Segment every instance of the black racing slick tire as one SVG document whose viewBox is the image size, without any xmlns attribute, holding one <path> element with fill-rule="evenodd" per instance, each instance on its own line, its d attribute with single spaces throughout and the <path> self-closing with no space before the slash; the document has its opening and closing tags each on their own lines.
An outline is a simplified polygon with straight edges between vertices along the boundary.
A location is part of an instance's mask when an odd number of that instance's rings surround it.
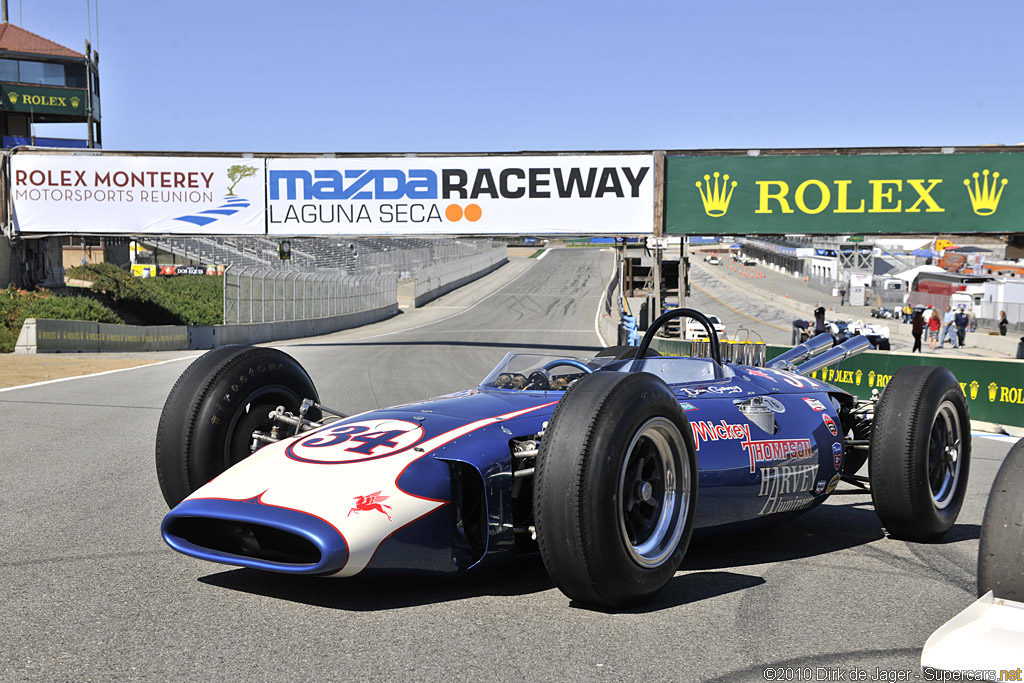
<svg viewBox="0 0 1024 683">
<path fill-rule="evenodd" d="M 692 535 L 697 498 L 697 464 L 691 428 L 677 398 L 663 381 L 648 373 L 594 372 L 575 383 L 559 403 L 543 435 L 535 467 L 534 520 L 542 560 L 555 585 L 573 601 L 606 609 L 624 609 L 649 601 L 668 583 L 681 563 Z"/>
<path fill-rule="evenodd" d="M 954 375 L 946 367 L 904 366 L 896 372 L 886 387 L 875 409 L 870 442 L 869 471 L 873 503 L 883 525 L 893 538 L 919 542 L 938 541 L 955 523 L 965 497 L 969 472 L 971 448 L 970 420 L 966 399 Z"/>
<path fill-rule="evenodd" d="M 1024 602 L 1024 495 L 1020 492 L 1024 484 L 1024 440 L 1020 440 L 1012 447 L 998 471 L 988 498 L 980 533 L 977 588 L 979 597 L 991 590 L 996 598 Z"/>
<path fill-rule="evenodd" d="M 158 480 L 167 505 L 172 508 L 197 489 L 250 454 L 254 431 L 269 432 L 273 424 L 267 415 L 279 405 L 296 414 L 304 397 L 319 402 L 313 382 L 298 362 L 290 356 L 276 349 L 246 346 L 225 346 L 211 350 L 193 362 L 180 376 L 167 398 L 159 420 L 155 451 Z M 320 416 L 311 412 L 306 416 L 315 420 Z"/>
</svg>

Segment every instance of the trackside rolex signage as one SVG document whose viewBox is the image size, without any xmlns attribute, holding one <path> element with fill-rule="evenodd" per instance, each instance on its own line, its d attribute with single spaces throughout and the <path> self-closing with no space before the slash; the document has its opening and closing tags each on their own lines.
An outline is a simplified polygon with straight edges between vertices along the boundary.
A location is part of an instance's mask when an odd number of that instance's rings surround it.
<svg viewBox="0 0 1024 683">
<path fill-rule="evenodd" d="M 983 232 L 1017 232 L 1024 226 L 1024 154 L 1014 153 L 935 154 L 757 157 L 668 157 L 666 180 L 666 232 L 675 234 L 886 233 Z"/>
<path fill-rule="evenodd" d="M 653 162 L 651 155 L 609 156 L 536 156 L 298 159 L 267 159 L 267 225 L 269 235 L 334 234 L 461 234 L 578 233 L 648 234 L 653 231 Z"/>
<path fill-rule="evenodd" d="M 8 111 L 43 114 L 62 114 L 80 116 L 86 116 L 86 91 L 80 89 L 44 87 L 18 84 L 4 84 L 0 89 L 0 109 Z"/>
</svg>

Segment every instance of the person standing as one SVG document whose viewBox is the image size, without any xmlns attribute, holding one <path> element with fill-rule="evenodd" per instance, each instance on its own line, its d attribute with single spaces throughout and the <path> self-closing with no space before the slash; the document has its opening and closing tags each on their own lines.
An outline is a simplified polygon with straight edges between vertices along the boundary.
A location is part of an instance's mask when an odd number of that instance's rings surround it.
<svg viewBox="0 0 1024 683">
<path fill-rule="evenodd" d="M 950 341 L 951 347 L 956 348 L 957 345 L 955 327 L 955 314 L 947 304 L 944 315 L 941 321 L 941 333 L 938 348 L 943 348 L 947 339 Z"/>
<path fill-rule="evenodd" d="M 908 302 L 904 304 L 903 313 L 904 323 L 912 323 L 912 318 L 913 310 Z"/>
<path fill-rule="evenodd" d="M 1001 336 L 1005 336 L 1008 326 L 1008 320 L 1005 311 L 1000 311 L 1000 319 L 998 323 L 999 332 Z"/>
<path fill-rule="evenodd" d="M 958 309 L 954 317 L 957 337 L 957 346 L 963 347 L 969 323 L 969 317 L 962 304 Z"/>
<path fill-rule="evenodd" d="M 840 306 L 845 305 L 846 290 L 845 286 L 841 286 L 839 290 L 840 300 Z"/>
<path fill-rule="evenodd" d="M 921 352 L 922 348 L 921 342 L 925 324 L 924 318 L 921 312 L 917 312 L 913 317 L 911 322 L 912 334 L 914 341 L 912 352 Z"/>
<path fill-rule="evenodd" d="M 942 325 L 941 320 L 939 316 L 938 311 L 933 309 L 928 324 L 929 334 L 928 334 L 930 350 L 935 350 L 938 341 L 940 329 Z"/>
</svg>

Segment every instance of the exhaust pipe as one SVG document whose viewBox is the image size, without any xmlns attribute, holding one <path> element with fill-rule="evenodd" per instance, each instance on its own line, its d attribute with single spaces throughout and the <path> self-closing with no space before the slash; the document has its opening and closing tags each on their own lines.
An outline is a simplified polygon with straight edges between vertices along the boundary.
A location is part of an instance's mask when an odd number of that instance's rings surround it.
<svg viewBox="0 0 1024 683">
<path fill-rule="evenodd" d="M 768 362 L 767 367 L 779 369 L 789 369 L 796 364 L 833 346 L 833 337 L 827 333 L 823 333 L 810 338 Z"/>
<path fill-rule="evenodd" d="M 795 367 L 793 371 L 805 376 L 824 367 L 835 364 L 872 348 L 871 344 L 865 336 L 857 335 L 840 344 L 822 354 Z"/>
</svg>

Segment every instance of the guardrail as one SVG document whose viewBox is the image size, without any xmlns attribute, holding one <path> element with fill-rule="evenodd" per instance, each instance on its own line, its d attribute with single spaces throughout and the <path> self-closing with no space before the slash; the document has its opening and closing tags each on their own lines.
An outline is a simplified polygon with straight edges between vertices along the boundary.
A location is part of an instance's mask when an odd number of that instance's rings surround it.
<svg viewBox="0 0 1024 683">
<path fill-rule="evenodd" d="M 254 268 L 228 269 L 224 276 L 224 323 L 229 324 L 266 323 L 328 317 L 377 309 L 397 303 L 397 279 L 394 274 L 376 275 L 350 275 L 340 272 L 317 273 L 288 270 Z"/>
<path fill-rule="evenodd" d="M 446 262 L 418 269 L 414 276 L 414 284 L 413 307 L 419 307 L 449 292 L 491 272 L 507 262 L 507 248 L 502 244 L 485 252 L 460 259 L 456 261 Z"/>
</svg>

